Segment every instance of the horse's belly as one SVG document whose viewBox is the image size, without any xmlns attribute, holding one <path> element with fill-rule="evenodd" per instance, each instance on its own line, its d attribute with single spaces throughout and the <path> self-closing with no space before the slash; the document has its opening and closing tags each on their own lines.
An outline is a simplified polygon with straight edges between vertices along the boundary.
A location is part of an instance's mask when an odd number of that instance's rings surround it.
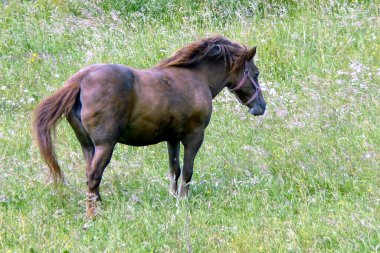
<svg viewBox="0 0 380 253">
<path fill-rule="evenodd" d="M 123 137 L 118 139 L 118 142 L 124 144 L 134 146 L 146 146 L 156 144 L 166 140 L 163 138 L 156 138 L 158 137 L 152 138 L 135 138 L 139 136 L 129 137 Z"/>
<path fill-rule="evenodd" d="M 118 138 L 118 142 L 124 144 L 134 146 L 145 146 L 159 143 L 159 142 L 171 140 L 177 140 L 180 138 L 179 134 L 171 130 L 166 128 L 156 127 L 140 127 L 139 129 L 127 128 L 122 135 Z"/>
</svg>

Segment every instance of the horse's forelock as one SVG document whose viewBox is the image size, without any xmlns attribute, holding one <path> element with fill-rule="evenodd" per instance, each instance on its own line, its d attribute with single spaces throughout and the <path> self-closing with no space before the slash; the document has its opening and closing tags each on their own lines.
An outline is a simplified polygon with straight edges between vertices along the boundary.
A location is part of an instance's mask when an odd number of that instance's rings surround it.
<svg viewBox="0 0 380 253">
<path fill-rule="evenodd" d="M 243 50 L 241 50 L 238 54 L 234 55 L 237 57 L 234 60 L 233 64 L 231 68 L 231 72 L 234 73 L 235 73 L 244 68 L 245 64 L 245 62 L 249 60 L 249 50 L 244 45 Z"/>
</svg>

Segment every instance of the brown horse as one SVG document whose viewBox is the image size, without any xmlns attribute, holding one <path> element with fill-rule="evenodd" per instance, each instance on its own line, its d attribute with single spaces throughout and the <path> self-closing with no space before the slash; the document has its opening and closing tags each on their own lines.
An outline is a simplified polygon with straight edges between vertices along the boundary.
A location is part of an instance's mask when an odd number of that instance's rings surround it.
<svg viewBox="0 0 380 253">
<path fill-rule="evenodd" d="M 110 161 L 116 143 L 138 146 L 144 146 L 166 141 L 169 155 L 170 179 L 170 192 L 175 196 L 186 197 L 193 172 L 194 159 L 204 139 L 204 131 L 208 124 L 212 113 L 212 100 L 224 87 L 228 87 L 249 110 L 252 115 L 263 115 L 266 105 L 258 81 L 259 72 L 253 61 L 256 51 L 256 47 L 249 50 L 245 47 L 219 36 L 204 39 L 188 45 L 178 51 L 170 58 L 147 70 L 138 70 L 122 65 L 106 64 L 92 65 L 82 69 L 71 77 L 62 88 L 42 101 L 35 110 L 34 131 L 39 148 L 54 180 L 62 180 L 63 176 L 55 156 L 52 134 L 59 119 L 64 115 L 72 127 L 81 146 L 86 162 L 86 170 L 88 190 L 86 205 L 87 218 L 96 215 L 96 201 L 100 200 L 99 187 L 104 170 Z M 179 164 L 180 142 L 184 145 L 184 161 L 182 172 Z M 181 184 L 177 194 L 177 181 L 181 175 Z"/>
</svg>

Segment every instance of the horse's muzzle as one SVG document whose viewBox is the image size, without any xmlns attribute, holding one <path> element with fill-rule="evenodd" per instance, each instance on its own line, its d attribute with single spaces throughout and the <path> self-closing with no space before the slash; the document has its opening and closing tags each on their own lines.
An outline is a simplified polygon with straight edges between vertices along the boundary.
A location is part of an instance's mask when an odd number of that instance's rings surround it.
<svg viewBox="0 0 380 253">
<path fill-rule="evenodd" d="M 260 116 L 264 114 L 266 109 L 266 105 L 265 103 L 261 104 L 261 103 L 259 104 L 255 104 L 249 109 L 249 113 L 255 116 Z"/>
</svg>

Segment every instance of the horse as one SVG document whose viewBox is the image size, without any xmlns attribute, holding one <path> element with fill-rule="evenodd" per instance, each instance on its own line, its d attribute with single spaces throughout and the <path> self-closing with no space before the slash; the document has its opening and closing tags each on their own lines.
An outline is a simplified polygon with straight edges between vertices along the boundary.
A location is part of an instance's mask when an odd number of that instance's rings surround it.
<svg viewBox="0 0 380 253">
<path fill-rule="evenodd" d="M 240 102 L 249 108 L 249 113 L 256 116 L 263 115 L 266 109 L 266 104 L 258 81 L 259 71 L 253 60 L 256 53 L 256 46 L 250 49 L 245 46 L 221 36 L 212 36 L 191 43 L 176 52 L 169 58 L 162 61 L 150 69 L 140 70 L 120 64 L 95 64 L 83 68 L 69 78 L 61 89 L 41 101 L 34 111 L 33 128 L 34 135 L 41 154 L 49 169 L 50 175 L 55 182 L 63 182 L 63 176 L 56 157 L 53 138 L 57 124 L 64 115 L 72 128 L 81 146 L 86 165 L 86 173 L 88 190 L 86 196 L 86 217 L 93 218 L 97 213 L 97 201 L 101 201 L 99 189 L 103 173 L 111 159 L 114 148 L 117 143 L 135 146 L 144 146 L 166 141 L 169 160 L 169 190 L 172 195 L 179 197 L 187 197 L 193 172 L 194 160 L 203 142 L 205 129 L 209 123 L 212 111 L 212 101 L 225 86 L 237 97 Z M 184 159 L 182 171 L 179 163 L 180 143 L 184 146 Z M 180 185 L 177 183 L 181 176 Z"/>
</svg>

